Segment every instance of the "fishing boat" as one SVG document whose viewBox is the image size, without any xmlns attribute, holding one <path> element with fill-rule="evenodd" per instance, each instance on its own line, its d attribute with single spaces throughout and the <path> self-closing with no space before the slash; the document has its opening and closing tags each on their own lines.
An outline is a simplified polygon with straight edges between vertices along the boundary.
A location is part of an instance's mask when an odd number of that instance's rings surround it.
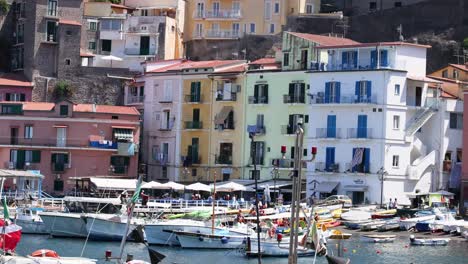
<svg viewBox="0 0 468 264">
<path fill-rule="evenodd" d="M 233 249 L 238 248 L 245 243 L 245 238 L 250 236 L 249 234 L 226 230 L 215 230 L 215 232 L 203 233 L 196 232 L 180 231 L 175 230 L 171 232 L 176 235 L 179 242 L 182 248 L 188 248 L 211 249 Z"/>
<path fill-rule="evenodd" d="M 275 241 L 262 241 L 260 248 L 261 248 L 260 253 L 262 257 L 289 257 L 289 241 L 283 241 L 279 242 Z M 245 254 L 249 257 L 257 257 L 259 253 L 258 249 L 258 245 L 255 239 L 248 239 L 247 242 Z M 297 246 L 297 256 L 300 257 L 315 256 L 315 250 L 301 246 Z"/>
<path fill-rule="evenodd" d="M 386 223 L 381 226 L 380 226 L 376 229 L 380 232 L 383 232 L 393 230 L 399 230 L 400 228 L 400 221 L 397 217 L 397 219 L 388 220 Z"/>
<path fill-rule="evenodd" d="M 374 219 L 384 219 L 393 218 L 397 212 L 397 210 L 395 209 L 390 209 L 392 210 L 387 210 L 375 212 L 371 214 L 371 218 Z"/>
<path fill-rule="evenodd" d="M 361 240 L 365 242 L 378 243 L 390 243 L 394 241 L 396 237 L 396 235 L 362 235 L 361 238 Z"/>
<path fill-rule="evenodd" d="M 382 226 L 387 222 L 384 220 L 375 220 L 367 223 L 364 223 L 360 225 L 360 230 L 363 231 L 369 231 L 376 230 L 378 227 Z"/>
<path fill-rule="evenodd" d="M 31 234 L 50 234 L 46 226 L 39 215 L 39 212 L 43 212 L 44 210 L 43 208 L 31 207 L 17 207 L 14 222 L 18 225 L 22 227 L 22 233 Z"/>
<path fill-rule="evenodd" d="M 411 235 L 410 237 L 410 241 L 411 245 L 430 246 L 445 246 L 449 243 L 450 239 L 448 238 L 415 238 L 414 235 Z"/>
<path fill-rule="evenodd" d="M 408 230 L 415 227 L 416 223 L 423 222 L 429 222 L 435 220 L 436 216 L 437 215 L 428 215 L 426 216 L 422 216 L 413 218 L 405 219 L 400 220 L 400 229 L 404 230 Z"/>
<path fill-rule="evenodd" d="M 52 236 L 59 237 L 68 237 L 85 238 L 87 235 L 86 224 L 83 220 L 80 214 L 73 213 L 51 212 L 40 212 L 39 214 L 42 220 L 46 227 L 46 229 Z"/>
<path fill-rule="evenodd" d="M 108 241 L 120 241 L 123 237 L 127 237 L 135 228 L 138 223 L 137 221 L 133 220 L 127 233 L 125 233 L 125 228 L 127 220 L 127 217 L 123 215 L 115 215 L 95 214 L 93 215 L 88 215 L 83 217 L 85 223 L 86 231 L 89 235 L 89 238 L 93 240 Z"/>
<path fill-rule="evenodd" d="M 349 211 L 341 214 L 341 219 L 345 220 L 346 221 L 359 221 L 370 220 L 371 218 L 371 213 L 367 211 L 355 210 L 351 210 Z"/>
</svg>

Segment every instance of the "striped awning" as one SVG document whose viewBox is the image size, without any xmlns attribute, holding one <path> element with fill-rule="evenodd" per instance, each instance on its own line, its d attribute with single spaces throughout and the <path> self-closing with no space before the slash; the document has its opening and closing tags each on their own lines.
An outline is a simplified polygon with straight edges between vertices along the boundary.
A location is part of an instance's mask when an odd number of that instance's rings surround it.
<svg viewBox="0 0 468 264">
<path fill-rule="evenodd" d="M 114 138 L 118 140 L 132 140 L 133 138 L 133 131 L 130 129 L 116 129 L 118 128 L 114 129 Z"/>
<path fill-rule="evenodd" d="M 215 125 L 218 125 L 223 124 L 226 119 L 229 115 L 230 112 L 233 111 L 233 107 L 231 106 L 224 106 L 221 110 L 219 114 L 215 117 Z"/>
</svg>

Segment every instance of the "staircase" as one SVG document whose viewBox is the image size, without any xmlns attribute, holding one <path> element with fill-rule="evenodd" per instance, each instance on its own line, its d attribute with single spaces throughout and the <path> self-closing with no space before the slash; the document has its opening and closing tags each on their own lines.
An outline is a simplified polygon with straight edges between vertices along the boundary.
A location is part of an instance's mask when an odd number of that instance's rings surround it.
<svg viewBox="0 0 468 264">
<path fill-rule="evenodd" d="M 413 180 L 419 180 L 426 169 L 435 164 L 436 160 L 436 151 L 434 150 L 428 154 L 417 159 L 409 166 L 408 167 L 408 179 Z"/>
<path fill-rule="evenodd" d="M 433 103 L 431 106 L 423 108 L 416 113 L 414 117 L 408 124 L 406 128 L 406 133 L 405 135 L 406 141 L 411 141 L 411 137 L 438 111 L 438 107 L 437 103 Z"/>
</svg>

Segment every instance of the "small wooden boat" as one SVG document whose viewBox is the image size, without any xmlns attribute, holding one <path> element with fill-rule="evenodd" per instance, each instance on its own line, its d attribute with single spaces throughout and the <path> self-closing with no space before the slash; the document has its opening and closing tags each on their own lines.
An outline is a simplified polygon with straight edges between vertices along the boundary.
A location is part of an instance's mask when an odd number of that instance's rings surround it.
<svg viewBox="0 0 468 264">
<path fill-rule="evenodd" d="M 324 225 L 327 228 L 336 227 L 342 224 L 341 223 L 340 221 L 328 221 L 324 222 L 320 223 L 320 221 L 317 225 L 317 228 L 321 229 Z"/>
<path fill-rule="evenodd" d="M 449 238 L 415 238 L 414 235 L 411 235 L 410 238 L 411 245 L 430 246 L 446 246 L 450 240 Z"/>
<path fill-rule="evenodd" d="M 379 211 L 372 214 L 371 213 L 371 218 L 374 219 L 385 219 L 394 217 L 397 211 L 396 209 L 390 209 L 392 210 Z"/>
<path fill-rule="evenodd" d="M 387 222 L 383 220 L 376 220 L 374 221 L 373 221 L 366 223 L 360 225 L 360 230 L 363 231 L 370 231 L 375 230 L 379 227 L 385 224 Z"/>
<path fill-rule="evenodd" d="M 366 241 L 364 242 L 382 243 L 391 243 L 395 240 L 396 236 L 397 235 L 363 235 L 362 237 L 361 235 L 361 240 Z"/>
<path fill-rule="evenodd" d="M 399 220 L 392 220 L 388 221 L 383 225 L 377 228 L 378 231 L 383 232 L 393 230 L 399 230 L 400 228 Z"/>
<path fill-rule="evenodd" d="M 367 220 L 350 221 L 346 221 L 342 223 L 348 228 L 351 229 L 360 229 L 361 225 L 364 224 L 368 223 L 372 220 L 369 219 Z"/>
<path fill-rule="evenodd" d="M 352 235 L 353 234 L 347 233 L 342 233 L 341 231 L 337 230 L 331 230 L 328 236 L 326 237 L 329 239 L 349 239 Z"/>
</svg>

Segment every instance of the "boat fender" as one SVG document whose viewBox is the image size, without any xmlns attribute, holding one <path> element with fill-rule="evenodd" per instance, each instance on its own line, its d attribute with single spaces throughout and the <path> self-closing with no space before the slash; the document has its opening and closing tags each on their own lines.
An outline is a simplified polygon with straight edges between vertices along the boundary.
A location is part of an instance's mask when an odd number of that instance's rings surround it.
<svg viewBox="0 0 468 264">
<path fill-rule="evenodd" d="M 223 244 L 227 244 L 229 239 L 226 237 L 222 237 L 221 240 L 222 245 Z"/>
<path fill-rule="evenodd" d="M 281 242 L 283 237 L 283 234 L 280 233 L 276 234 L 277 238 L 276 236 L 277 242 Z"/>
<path fill-rule="evenodd" d="M 47 249 L 40 249 L 35 251 L 30 255 L 33 257 L 46 257 L 55 258 L 59 258 L 59 255 L 55 251 Z"/>
<path fill-rule="evenodd" d="M 199 236 L 198 239 L 200 241 L 204 241 L 204 238 L 201 236 Z"/>
</svg>

